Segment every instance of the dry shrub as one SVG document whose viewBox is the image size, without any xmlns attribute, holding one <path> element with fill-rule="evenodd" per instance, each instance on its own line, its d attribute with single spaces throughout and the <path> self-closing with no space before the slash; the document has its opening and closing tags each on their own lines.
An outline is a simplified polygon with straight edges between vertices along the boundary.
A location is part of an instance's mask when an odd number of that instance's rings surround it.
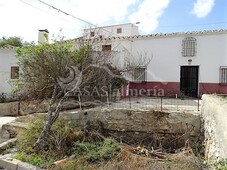
<svg viewBox="0 0 227 170">
<path fill-rule="evenodd" d="M 183 170 L 181 169 L 188 170 L 195 170 L 199 169 L 201 164 L 200 163 L 198 159 L 193 155 L 185 155 L 184 153 L 174 154 L 168 154 L 167 159 L 160 159 L 152 157 L 146 157 L 134 154 L 129 150 L 124 148 L 122 148 L 120 153 L 118 154 L 116 158 L 103 164 L 98 167 L 96 167 L 96 169 L 103 170 L 117 170 L 115 169 L 124 170 L 135 169 L 135 170 L 139 169 L 140 170 L 153 170 L 151 169 L 158 170 Z"/>
</svg>

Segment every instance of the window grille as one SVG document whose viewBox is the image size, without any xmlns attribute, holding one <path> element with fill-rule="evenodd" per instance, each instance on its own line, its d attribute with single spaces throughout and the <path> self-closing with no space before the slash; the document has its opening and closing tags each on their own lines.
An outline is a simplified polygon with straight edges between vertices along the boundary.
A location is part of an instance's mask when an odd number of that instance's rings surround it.
<svg viewBox="0 0 227 170">
<path fill-rule="evenodd" d="M 18 79 L 19 77 L 19 67 L 17 66 L 12 66 L 11 69 L 11 79 Z"/>
<path fill-rule="evenodd" d="M 117 28 L 117 33 L 119 33 L 117 34 L 122 33 L 122 28 Z"/>
<path fill-rule="evenodd" d="M 93 31 L 91 31 L 90 34 L 91 37 L 94 37 L 95 36 L 95 32 Z"/>
<path fill-rule="evenodd" d="M 219 83 L 222 84 L 227 84 L 227 66 L 221 66 L 219 72 L 220 78 Z"/>
<path fill-rule="evenodd" d="M 144 68 L 138 67 L 140 68 L 135 68 L 134 71 L 133 77 L 134 81 L 145 81 L 146 79 L 146 68 Z"/>
<path fill-rule="evenodd" d="M 197 46 L 196 41 L 196 39 L 192 37 L 188 37 L 184 39 L 183 38 L 182 45 L 182 55 L 185 57 L 192 57 L 196 55 L 196 44 Z"/>
</svg>

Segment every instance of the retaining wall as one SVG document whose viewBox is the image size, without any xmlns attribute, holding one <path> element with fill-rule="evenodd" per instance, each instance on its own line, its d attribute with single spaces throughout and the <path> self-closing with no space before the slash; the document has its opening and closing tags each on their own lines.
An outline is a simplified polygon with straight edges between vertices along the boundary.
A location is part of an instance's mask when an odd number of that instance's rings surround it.
<svg viewBox="0 0 227 170">
<path fill-rule="evenodd" d="M 204 139 L 205 147 L 205 156 L 208 162 L 210 162 L 225 158 L 227 158 L 227 97 L 222 96 L 210 95 L 203 95 L 202 98 L 202 107 L 201 109 L 203 122 L 204 124 L 204 129 L 205 141 Z"/>
<path fill-rule="evenodd" d="M 118 109 L 86 109 L 88 110 L 76 111 L 67 111 L 62 114 L 66 120 L 69 120 L 73 126 L 81 128 L 85 128 L 87 130 L 92 130 L 97 129 L 116 137 L 126 143 L 131 141 L 134 142 L 153 146 L 155 147 L 162 146 L 165 148 L 183 148 L 187 144 L 193 147 L 201 140 L 197 137 L 200 135 L 200 115 L 198 115 L 182 112 L 168 112 L 152 110 Z"/>
</svg>

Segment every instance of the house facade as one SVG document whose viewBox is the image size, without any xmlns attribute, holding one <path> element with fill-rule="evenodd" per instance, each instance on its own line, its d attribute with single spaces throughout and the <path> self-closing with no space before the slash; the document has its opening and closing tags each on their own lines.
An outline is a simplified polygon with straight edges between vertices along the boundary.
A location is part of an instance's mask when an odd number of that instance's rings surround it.
<svg viewBox="0 0 227 170">
<path fill-rule="evenodd" d="M 216 30 L 204 31 L 161 34 L 139 35 L 138 28 L 135 24 L 124 24 L 85 30 L 85 39 L 93 39 L 95 51 L 102 51 L 105 55 L 112 55 L 111 60 L 105 62 L 112 62 L 116 67 L 123 68 L 129 64 L 136 66 L 133 70 L 132 74 L 125 75 L 129 83 L 124 89 L 122 96 L 130 95 L 142 95 L 155 96 L 159 95 L 166 96 L 170 96 L 183 95 L 193 97 L 197 97 L 203 94 L 227 94 L 227 30 Z M 19 69 L 15 55 L 15 48 L 9 46 L 0 49 L 0 93 L 10 93 L 12 89 L 11 82 L 18 78 Z M 75 43 L 77 43 L 81 39 L 75 39 Z M 39 30 L 43 32 L 46 34 L 46 30 Z M 91 36 L 91 32 L 94 32 L 94 36 Z"/>
<path fill-rule="evenodd" d="M 15 55 L 15 52 L 16 48 L 12 46 L 6 46 L 2 48 L 0 48 L 0 94 L 4 94 L 6 95 L 11 94 L 12 89 L 12 85 L 16 79 L 17 80 L 19 77 L 19 67 L 17 64 L 17 59 Z"/>
<path fill-rule="evenodd" d="M 189 32 L 181 33 L 156 34 L 146 35 L 136 35 L 116 37 L 110 36 L 106 38 L 102 38 L 102 45 L 99 45 L 99 50 L 104 50 L 108 45 L 108 48 L 118 61 L 115 65 L 122 65 L 126 61 L 130 61 L 136 63 L 138 63 L 148 58 L 149 62 L 142 64 L 138 64 L 139 66 L 134 70 L 134 74 L 129 79 L 129 84 L 125 90 L 137 95 L 158 95 L 173 96 L 177 95 L 184 96 L 197 97 L 207 93 L 211 94 L 215 93 L 220 94 L 227 94 L 227 30 L 212 30 L 208 31 Z"/>
<path fill-rule="evenodd" d="M 139 35 L 138 26 L 135 24 L 130 23 L 126 23 L 126 24 L 113 25 L 101 27 L 86 29 L 84 29 L 84 37 L 89 38 L 102 38 L 117 37 L 126 36 Z"/>
<path fill-rule="evenodd" d="M 149 51 L 153 54 L 151 62 L 146 66 L 144 82 L 131 84 L 131 88 L 149 88 L 154 87 L 165 90 L 165 95 L 178 94 L 182 94 L 187 96 L 196 97 L 206 93 L 214 93 L 227 94 L 227 50 L 227 31 L 221 30 L 219 31 L 212 31 L 196 32 L 184 33 L 168 34 L 164 35 L 160 34 L 156 35 L 152 35 L 149 37 L 140 37 L 133 41 L 133 49 L 132 53 L 136 56 L 136 51 Z"/>
<path fill-rule="evenodd" d="M 1 48 L 0 49 L 0 94 L 3 94 L 7 96 L 11 96 L 12 95 L 13 85 L 18 79 L 19 77 L 19 68 L 18 63 L 17 65 L 18 60 L 16 57 L 16 47 L 9 45 L 7 45 Z M 47 29 L 43 29 L 38 31 L 38 43 L 48 43 L 48 33 L 49 33 Z"/>
</svg>

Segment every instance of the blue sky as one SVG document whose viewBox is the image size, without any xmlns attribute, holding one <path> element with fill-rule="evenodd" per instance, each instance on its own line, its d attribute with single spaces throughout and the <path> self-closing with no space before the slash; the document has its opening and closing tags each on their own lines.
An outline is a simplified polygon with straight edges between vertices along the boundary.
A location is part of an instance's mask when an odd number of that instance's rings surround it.
<svg viewBox="0 0 227 170">
<path fill-rule="evenodd" d="M 19 36 L 28 41 L 33 41 L 37 42 L 38 33 L 38 29 L 48 29 L 52 39 L 56 39 L 59 36 L 64 36 L 66 39 L 75 38 L 81 35 L 83 29 L 91 27 L 92 26 L 75 18 L 76 17 L 98 26 L 102 26 L 115 24 L 132 23 L 140 22 L 139 26 L 140 34 L 145 34 L 173 32 L 181 32 L 218 29 L 227 29 L 227 0 L 95 0 L 41 0 L 74 16 L 74 18 L 66 15 L 42 3 L 38 0 L 0 0 L 0 19 L 1 23 L 0 30 L 0 37 Z"/>
<path fill-rule="evenodd" d="M 227 27 L 227 1 L 225 0 L 218 0 L 214 1 L 214 4 L 209 13 L 208 11 L 207 14 L 202 17 L 198 17 L 197 15 L 192 13 L 193 5 L 196 2 L 193 0 L 172 0 L 168 7 L 165 11 L 163 15 L 159 18 L 159 25 L 155 30 L 155 32 L 167 32 L 190 31 L 220 29 L 226 29 Z"/>
</svg>

